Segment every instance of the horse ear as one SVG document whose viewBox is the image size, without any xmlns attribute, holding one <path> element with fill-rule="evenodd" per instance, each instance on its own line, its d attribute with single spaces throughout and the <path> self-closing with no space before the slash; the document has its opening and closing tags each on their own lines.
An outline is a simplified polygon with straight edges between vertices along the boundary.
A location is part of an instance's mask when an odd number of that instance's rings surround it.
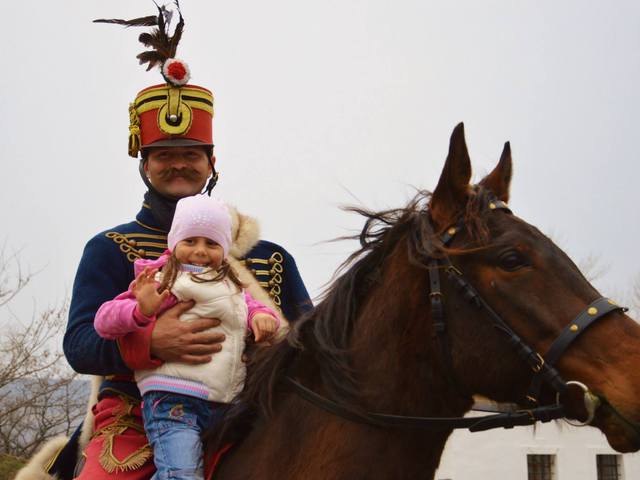
<svg viewBox="0 0 640 480">
<path fill-rule="evenodd" d="M 445 228 L 455 220 L 456 213 L 465 206 L 468 199 L 469 185 L 471 174 L 471 164 L 464 134 L 464 126 L 461 122 L 455 128 L 451 136 L 448 155 L 439 180 L 429 205 L 432 218 L 437 228 Z"/>
<path fill-rule="evenodd" d="M 498 164 L 493 171 L 482 180 L 480 184 L 492 192 L 500 201 L 508 202 L 509 198 L 509 190 L 512 174 L 512 163 L 510 143 L 506 142 Z"/>
</svg>

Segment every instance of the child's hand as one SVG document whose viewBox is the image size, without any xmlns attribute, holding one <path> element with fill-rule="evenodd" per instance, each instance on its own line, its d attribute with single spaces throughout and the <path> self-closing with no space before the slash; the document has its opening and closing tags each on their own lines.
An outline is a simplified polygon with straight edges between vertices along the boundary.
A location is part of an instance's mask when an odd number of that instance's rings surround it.
<svg viewBox="0 0 640 480">
<path fill-rule="evenodd" d="M 155 274 L 159 271 L 157 268 L 151 269 L 147 267 L 140 273 L 133 284 L 132 291 L 137 301 L 140 312 L 144 315 L 148 317 L 156 314 L 163 302 L 170 293 L 168 289 L 158 294 L 155 278 Z"/>
<path fill-rule="evenodd" d="M 273 336 L 277 329 L 277 324 L 276 320 L 273 316 L 263 313 L 257 313 L 252 319 L 252 329 L 256 343 L 270 339 Z"/>
</svg>

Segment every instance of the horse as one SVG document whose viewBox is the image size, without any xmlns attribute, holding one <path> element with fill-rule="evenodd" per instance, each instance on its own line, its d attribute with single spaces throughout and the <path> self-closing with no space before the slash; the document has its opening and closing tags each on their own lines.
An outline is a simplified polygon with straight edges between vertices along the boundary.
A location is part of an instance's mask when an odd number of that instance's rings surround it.
<svg viewBox="0 0 640 480">
<path fill-rule="evenodd" d="M 367 219 L 359 238 L 362 247 L 348 258 L 319 304 L 309 314 L 294 323 L 285 340 L 269 348 L 259 350 L 251 362 L 244 392 L 236 405 L 249 405 L 255 412 L 250 433 L 231 450 L 216 471 L 214 479 L 432 479 L 447 440 L 455 427 L 472 425 L 462 416 L 472 408 L 474 395 L 521 405 L 520 421 L 507 422 L 503 414 L 493 426 L 510 426 L 563 417 L 587 423 L 603 432 L 612 448 L 622 453 L 640 450 L 640 326 L 612 301 L 602 298 L 567 255 L 540 231 L 512 213 L 507 206 L 512 170 L 510 143 L 506 143 L 496 168 L 476 185 L 471 185 L 471 164 L 462 126 L 454 128 L 445 164 L 434 192 L 420 191 L 406 207 L 377 213 L 353 207 Z M 231 429 L 239 417 L 232 408 L 222 426 Z"/>
</svg>

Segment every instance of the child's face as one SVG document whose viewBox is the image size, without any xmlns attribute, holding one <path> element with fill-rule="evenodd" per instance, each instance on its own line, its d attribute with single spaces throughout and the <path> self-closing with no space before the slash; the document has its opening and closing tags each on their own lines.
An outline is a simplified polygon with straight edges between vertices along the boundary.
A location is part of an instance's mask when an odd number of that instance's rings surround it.
<svg viewBox="0 0 640 480">
<path fill-rule="evenodd" d="M 180 241 L 176 244 L 175 251 L 175 255 L 178 261 L 182 263 L 209 267 L 213 269 L 217 269 L 221 266 L 223 259 L 223 249 L 219 244 L 212 240 L 204 237 L 191 237 Z"/>
</svg>

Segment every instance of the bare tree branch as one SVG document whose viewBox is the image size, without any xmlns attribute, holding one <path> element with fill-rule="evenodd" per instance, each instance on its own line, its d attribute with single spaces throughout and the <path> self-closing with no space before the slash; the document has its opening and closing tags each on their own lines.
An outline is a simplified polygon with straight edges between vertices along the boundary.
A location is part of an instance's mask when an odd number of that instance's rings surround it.
<svg viewBox="0 0 640 480">
<path fill-rule="evenodd" d="M 81 381 L 67 365 L 59 345 L 53 343 L 62 333 L 67 313 L 67 301 L 63 305 L 32 314 L 28 322 L 23 322 L 10 311 L 10 303 L 32 279 L 32 274 L 25 274 L 20 265 L 17 253 L 6 255 L 6 244 L 0 250 L 0 319 L 5 332 L 0 339 L 0 427 L 0 453 L 26 458 L 32 455 L 43 442 L 59 434 L 70 434 L 84 415 L 87 393 L 86 382 Z"/>
<path fill-rule="evenodd" d="M 602 265 L 602 260 L 600 255 L 590 254 L 578 262 L 578 267 L 586 278 L 592 283 L 593 282 L 600 279 L 605 276 L 609 269 L 609 267 L 605 265 Z"/>
<path fill-rule="evenodd" d="M 32 277 L 32 274 L 23 272 L 19 259 L 19 251 L 8 254 L 6 242 L 0 247 L 0 308 L 9 302 L 28 284 Z"/>
</svg>

